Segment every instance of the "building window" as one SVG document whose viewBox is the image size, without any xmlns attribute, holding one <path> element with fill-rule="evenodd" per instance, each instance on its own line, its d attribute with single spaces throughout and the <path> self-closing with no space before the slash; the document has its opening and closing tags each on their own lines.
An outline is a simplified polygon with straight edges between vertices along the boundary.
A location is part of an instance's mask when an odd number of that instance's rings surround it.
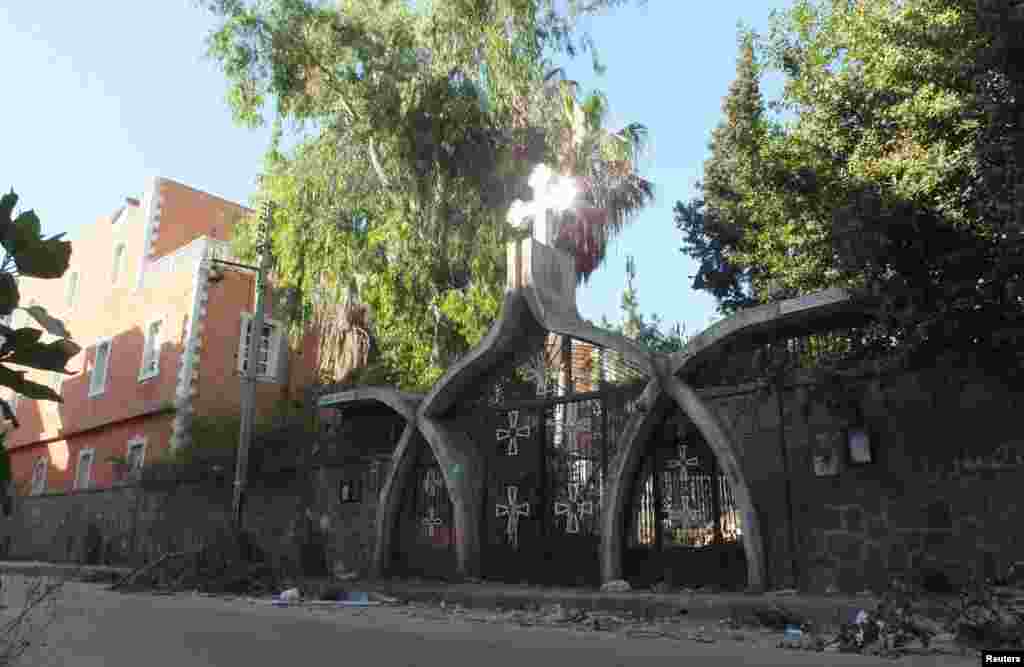
<svg viewBox="0 0 1024 667">
<path fill-rule="evenodd" d="M 78 271 L 75 271 L 70 274 L 68 281 L 66 297 L 66 304 L 69 308 L 74 306 L 77 296 L 79 286 L 80 276 Z"/>
<path fill-rule="evenodd" d="M 78 458 L 74 487 L 76 490 L 89 489 L 92 481 L 91 474 L 95 453 L 93 449 L 89 449 L 80 451 Z"/>
<path fill-rule="evenodd" d="M 7 397 L 7 401 L 13 415 L 16 416 L 19 403 L 20 403 L 20 395 L 12 390 Z"/>
<path fill-rule="evenodd" d="M 137 478 L 144 464 L 146 443 L 145 438 L 136 438 L 128 442 L 127 462 L 128 464 L 128 473 L 130 477 Z"/>
<path fill-rule="evenodd" d="M 148 323 L 146 330 L 146 335 L 143 353 L 142 365 L 139 376 L 139 381 L 159 375 L 159 358 L 162 341 L 161 332 L 163 320 L 159 319 Z"/>
<path fill-rule="evenodd" d="M 280 347 L 282 327 L 279 322 L 271 320 L 265 320 L 258 347 L 256 373 L 258 378 L 273 379 L 276 374 L 278 351 Z M 252 316 L 243 312 L 241 329 L 238 370 L 241 374 L 247 372 L 248 353 L 252 328 Z"/>
<path fill-rule="evenodd" d="M 118 286 L 123 270 L 125 258 L 126 247 L 124 243 L 118 243 L 114 249 L 112 273 L 112 286 Z"/>
<path fill-rule="evenodd" d="M 48 462 L 47 457 L 43 456 L 36 459 L 33 467 L 31 491 L 32 495 L 39 495 L 45 493 L 46 489 L 48 466 Z"/>
<path fill-rule="evenodd" d="M 92 397 L 102 394 L 105 390 L 109 367 L 112 342 L 109 340 L 98 342 L 96 348 L 95 357 L 89 385 L 89 396 Z"/>
</svg>

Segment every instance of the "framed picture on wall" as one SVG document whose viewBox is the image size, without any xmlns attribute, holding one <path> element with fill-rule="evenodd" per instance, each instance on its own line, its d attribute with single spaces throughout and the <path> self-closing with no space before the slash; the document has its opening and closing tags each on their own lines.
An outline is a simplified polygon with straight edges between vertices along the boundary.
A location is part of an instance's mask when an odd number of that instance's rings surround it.
<svg viewBox="0 0 1024 667">
<path fill-rule="evenodd" d="M 813 465 L 815 475 L 819 477 L 831 477 L 839 474 L 840 448 L 841 434 L 833 432 L 817 433 L 813 454 Z"/>
<path fill-rule="evenodd" d="M 850 462 L 856 465 L 864 465 L 873 463 L 874 459 L 873 454 L 870 435 L 865 428 L 859 427 L 849 429 L 848 434 L 848 446 Z"/>
<path fill-rule="evenodd" d="M 361 502 L 362 496 L 362 480 L 359 478 L 343 478 L 339 483 L 339 501 L 342 503 L 357 503 Z"/>
</svg>

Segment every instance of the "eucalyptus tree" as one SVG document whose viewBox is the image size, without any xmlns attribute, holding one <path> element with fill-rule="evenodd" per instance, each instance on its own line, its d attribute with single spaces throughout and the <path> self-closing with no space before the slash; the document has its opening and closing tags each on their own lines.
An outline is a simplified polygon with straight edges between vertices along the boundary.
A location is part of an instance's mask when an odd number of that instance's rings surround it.
<svg viewBox="0 0 1024 667">
<path fill-rule="evenodd" d="M 511 201 L 526 197 L 526 177 L 538 163 L 559 164 L 557 137 L 564 135 L 567 95 L 549 85 L 554 58 L 594 50 L 591 37 L 578 29 L 578 19 L 626 3 L 622 0 L 569 1 L 567 13 L 554 0 L 449 0 L 430 2 L 343 0 L 331 5 L 303 0 L 270 0 L 254 4 L 233 0 L 205 2 L 219 20 L 209 39 L 209 54 L 222 66 L 229 83 L 228 99 L 239 123 L 257 126 L 269 114 L 279 126 L 278 139 L 268 156 L 259 199 L 272 197 L 282 203 L 271 235 L 279 282 L 298 289 L 292 335 L 314 321 L 327 328 L 324 346 L 351 345 L 346 362 L 324 370 L 336 378 L 346 364 L 369 362 L 375 349 L 386 378 L 408 388 L 429 385 L 455 357 L 481 338 L 497 314 L 504 284 L 505 244 L 513 235 L 504 218 Z M 240 225 L 235 248 L 242 257 L 253 255 L 250 226 Z M 295 147 L 282 150 L 284 127 L 295 132 Z"/>
</svg>

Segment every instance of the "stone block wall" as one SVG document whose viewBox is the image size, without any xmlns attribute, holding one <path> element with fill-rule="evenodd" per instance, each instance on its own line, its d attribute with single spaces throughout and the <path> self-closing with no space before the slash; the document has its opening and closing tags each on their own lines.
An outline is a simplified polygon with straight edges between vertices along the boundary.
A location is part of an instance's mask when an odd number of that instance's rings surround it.
<svg viewBox="0 0 1024 667">
<path fill-rule="evenodd" d="M 185 484 L 167 488 L 144 490 L 132 485 L 94 491 L 17 498 L 11 517 L 0 517 L 0 558 L 135 566 L 169 552 L 194 549 L 230 531 L 232 488 L 229 479 L 219 483 Z M 249 487 L 244 521 L 258 544 L 275 564 L 293 573 L 313 559 L 327 570 L 338 569 L 368 573 L 374 548 L 377 499 L 389 462 L 323 467 L 316 472 L 311 490 L 298 475 L 278 475 L 271 481 L 254 481 Z M 361 502 L 341 503 L 338 492 L 341 479 L 358 479 L 363 483 Z"/>
<path fill-rule="evenodd" d="M 829 408 L 805 387 L 790 387 L 783 392 L 783 436 L 789 460 L 796 548 L 791 550 L 776 396 L 747 390 L 708 398 L 741 448 L 741 458 L 761 519 L 772 586 L 794 586 L 792 560 L 796 558 L 796 585 L 813 592 L 884 590 L 894 578 L 946 577 L 953 586 L 1004 575 L 1012 563 L 1024 560 L 1024 536 L 1015 517 L 1021 502 L 1019 490 L 1024 482 L 1024 436 L 1014 426 L 1015 397 L 998 382 L 965 372 L 961 375 L 925 372 L 851 381 L 862 416 L 860 423 L 872 436 L 875 460 L 870 465 L 853 465 L 846 452 L 844 430 L 851 425 L 849 412 Z M 840 438 L 842 443 L 838 475 L 819 478 L 813 468 L 814 445 L 819 436 Z"/>
<path fill-rule="evenodd" d="M 136 496 L 135 487 L 117 487 L 103 491 L 86 491 L 73 494 L 54 494 L 29 498 L 16 498 L 12 516 L 0 518 L 0 549 L 7 558 L 66 561 L 95 564 L 122 560 L 131 552 Z"/>
</svg>

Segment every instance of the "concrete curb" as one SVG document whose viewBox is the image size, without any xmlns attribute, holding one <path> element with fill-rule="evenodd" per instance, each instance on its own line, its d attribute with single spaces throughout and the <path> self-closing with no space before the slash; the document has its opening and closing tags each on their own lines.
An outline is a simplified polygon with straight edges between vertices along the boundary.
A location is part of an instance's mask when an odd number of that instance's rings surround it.
<svg viewBox="0 0 1024 667">
<path fill-rule="evenodd" d="M 684 618 L 691 620 L 714 622 L 732 618 L 755 618 L 755 612 L 781 607 L 825 629 L 853 621 L 858 611 L 874 609 L 879 599 L 866 597 L 838 597 L 733 593 L 709 594 L 690 593 L 662 594 L 643 592 L 610 593 L 567 589 L 543 589 L 485 584 L 426 585 L 397 582 L 380 581 L 376 582 L 350 582 L 351 587 L 389 595 L 409 602 L 457 604 L 467 608 L 528 609 L 532 607 L 559 604 L 564 607 L 592 611 L 627 613 L 642 618 Z"/>
</svg>

